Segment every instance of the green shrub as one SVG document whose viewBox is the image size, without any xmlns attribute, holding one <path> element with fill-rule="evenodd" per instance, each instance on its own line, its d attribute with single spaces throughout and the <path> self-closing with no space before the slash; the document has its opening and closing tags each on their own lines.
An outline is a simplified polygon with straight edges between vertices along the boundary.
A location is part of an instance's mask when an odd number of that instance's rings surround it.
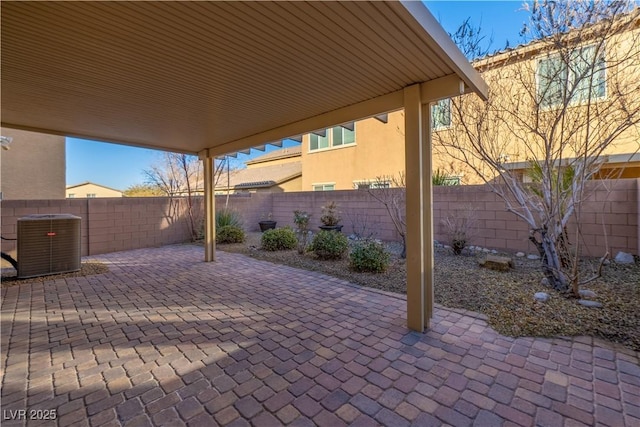
<svg viewBox="0 0 640 427">
<path fill-rule="evenodd" d="M 230 225 L 226 225 L 216 230 L 216 242 L 224 244 L 225 243 L 240 243 L 244 242 L 245 238 L 245 234 L 242 228 L 236 226 Z"/>
<path fill-rule="evenodd" d="M 444 171 L 438 169 L 433 172 L 432 179 L 432 185 L 437 186 L 450 186 L 459 185 L 459 178 L 449 174 Z"/>
<path fill-rule="evenodd" d="M 390 258 L 389 253 L 387 252 L 382 244 L 372 240 L 367 240 L 356 243 L 350 254 L 350 264 L 352 269 L 359 272 L 369 272 L 380 273 L 385 271 L 388 266 Z"/>
<path fill-rule="evenodd" d="M 296 234 L 289 226 L 284 228 L 272 229 L 267 230 L 262 234 L 261 243 L 262 249 L 269 251 L 288 250 L 296 248 L 297 242 Z"/>
<path fill-rule="evenodd" d="M 240 215 L 237 211 L 228 208 L 224 208 L 216 212 L 215 216 L 216 226 L 217 229 L 221 229 L 226 226 L 233 226 L 238 228 L 242 228 L 242 219 Z"/>
<path fill-rule="evenodd" d="M 348 239 L 341 233 L 336 231 L 322 230 L 315 235 L 310 248 L 321 260 L 341 259 L 348 249 Z"/>
<path fill-rule="evenodd" d="M 215 226 L 217 231 L 221 229 L 226 226 L 233 226 L 238 228 L 242 228 L 242 218 L 238 212 L 228 208 L 223 208 L 215 213 Z M 204 239 L 205 220 L 203 220 L 200 225 L 198 239 Z M 216 242 L 218 239 L 216 230 Z"/>
</svg>

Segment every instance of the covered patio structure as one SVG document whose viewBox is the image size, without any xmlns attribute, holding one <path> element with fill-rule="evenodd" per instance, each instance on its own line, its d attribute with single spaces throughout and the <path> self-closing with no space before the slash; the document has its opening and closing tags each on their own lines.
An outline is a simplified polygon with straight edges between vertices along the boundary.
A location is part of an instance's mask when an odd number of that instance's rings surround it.
<svg viewBox="0 0 640 427">
<path fill-rule="evenodd" d="M 486 98 L 486 85 L 423 4 L 418 2 L 2 2 L 2 126 L 200 155 L 205 167 L 206 240 L 205 261 L 215 260 L 214 200 L 211 176 L 214 157 L 395 110 L 404 108 L 407 200 L 407 323 L 412 330 L 423 331 L 433 314 L 430 102 L 471 92 Z"/>
</svg>

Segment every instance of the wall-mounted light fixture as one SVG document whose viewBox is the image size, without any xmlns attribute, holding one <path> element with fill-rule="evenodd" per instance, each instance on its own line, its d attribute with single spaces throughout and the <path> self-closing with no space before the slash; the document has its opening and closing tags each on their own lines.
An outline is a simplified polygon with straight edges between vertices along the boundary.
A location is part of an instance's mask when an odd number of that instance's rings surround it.
<svg viewBox="0 0 640 427">
<path fill-rule="evenodd" d="M 13 138 L 12 137 L 0 136 L 0 144 L 3 150 L 9 150 L 9 146 L 13 140 Z"/>
</svg>

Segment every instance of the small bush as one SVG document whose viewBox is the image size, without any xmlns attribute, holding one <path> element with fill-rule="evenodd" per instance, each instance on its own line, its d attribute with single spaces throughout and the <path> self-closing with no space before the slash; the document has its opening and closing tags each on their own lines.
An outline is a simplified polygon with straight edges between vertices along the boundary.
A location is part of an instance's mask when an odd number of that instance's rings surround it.
<svg viewBox="0 0 640 427">
<path fill-rule="evenodd" d="M 269 251 L 288 250 L 296 248 L 297 242 L 296 233 L 289 227 L 284 227 L 286 228 L 270 229 L 263 232 L 261 239 L 261 243 L 262 249 Z"/>
<path fill-rule="evenodd" d="M 448 237 L 452 252 L 456 255 L 460 255 L 474 234 L 476 226 L 476 219 L 475 210 L 469 207 L 459 211 L 454 211 L 442 220 L 444 230 Z"/>
<path fill-rule="evenodd" d="M 221 229 L 226 226 L 233 226 L 238 228 L 242 228 L 242 219 L 240 215 L 237 211 L 228 208 L 224 208 L 216 212 L 215 216 L 216 226 L 217 229 Z"/>
<path fill-rule="evenodd" d="M 326 226 L 334 226 L 338 225 L 341 219 L 338 210 L 338 205 L 333 201 L 332 201 L 322 208 L 322 215 L 320 221 Z"/>
<path fill-rule="evenodd" d="M 240 243 L 244 242 L 245 238 L 245 234 L 243 230 L 239 227 L 231 225 L 227 225 L 216 230 L 216 242 L 221 244 L 228 243 Z"/>
<path fill-rule="evenodd" d="M 348 240 L 344 235 L 339 232 L 335 231 L 322 230 L 316 234 L 312 242 L 310 249 L 312 251 L 321 259 L 327 260 L 338 259 L 342 258 L 348 248 Z"/>
<path fill-rule="evenodd" d="M 382 244 L 372 240 L 365 240 L 367 241 L 358 242 L 353 248 L 350 254 L 350 264 L 352 269 L 359 272 L 369 272 L 380 273 L 386 271 L 389 264 L 390 256 Z"/>
<path fill-rule="evenodd" d="M 296 232 L 298 243 L 297 249 L 299 254 L 303 254 L 306 250 L 308 245 L 309 229 L 309 223 L 311 215 L 305 211 L 294 210 L 294 222 L 297 228 Z"/>
</svg>

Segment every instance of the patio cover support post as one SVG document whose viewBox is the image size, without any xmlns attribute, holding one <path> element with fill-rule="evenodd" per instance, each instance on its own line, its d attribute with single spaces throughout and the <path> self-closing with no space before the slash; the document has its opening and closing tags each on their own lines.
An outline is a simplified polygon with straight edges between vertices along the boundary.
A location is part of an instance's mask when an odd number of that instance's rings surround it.
<svg viewBox="0 0 640 427">
<path fill-rule="evenodd" d="M 417 84 L 404 89 L 405 129 L 405 162 L 407 249 L 407 324 L 410 329 L 421 332 L 428 328 L 433 312 L 433 238 L 432 213 L 430 105 L 422 99 L 420 85 Z"/>
<path fill-rule="evenodd" d="M 205 152 L 200 154 L 200 157 L 204 164 L 204 193 L 205 215 L 205 228 L 204 232 L 205 254 L 205 262 L 210 262 L 215 261 L 215 196 L 213 178 L 213 169 L 214 157 L 210 156 L 207 149 Z"/>
</svg>

